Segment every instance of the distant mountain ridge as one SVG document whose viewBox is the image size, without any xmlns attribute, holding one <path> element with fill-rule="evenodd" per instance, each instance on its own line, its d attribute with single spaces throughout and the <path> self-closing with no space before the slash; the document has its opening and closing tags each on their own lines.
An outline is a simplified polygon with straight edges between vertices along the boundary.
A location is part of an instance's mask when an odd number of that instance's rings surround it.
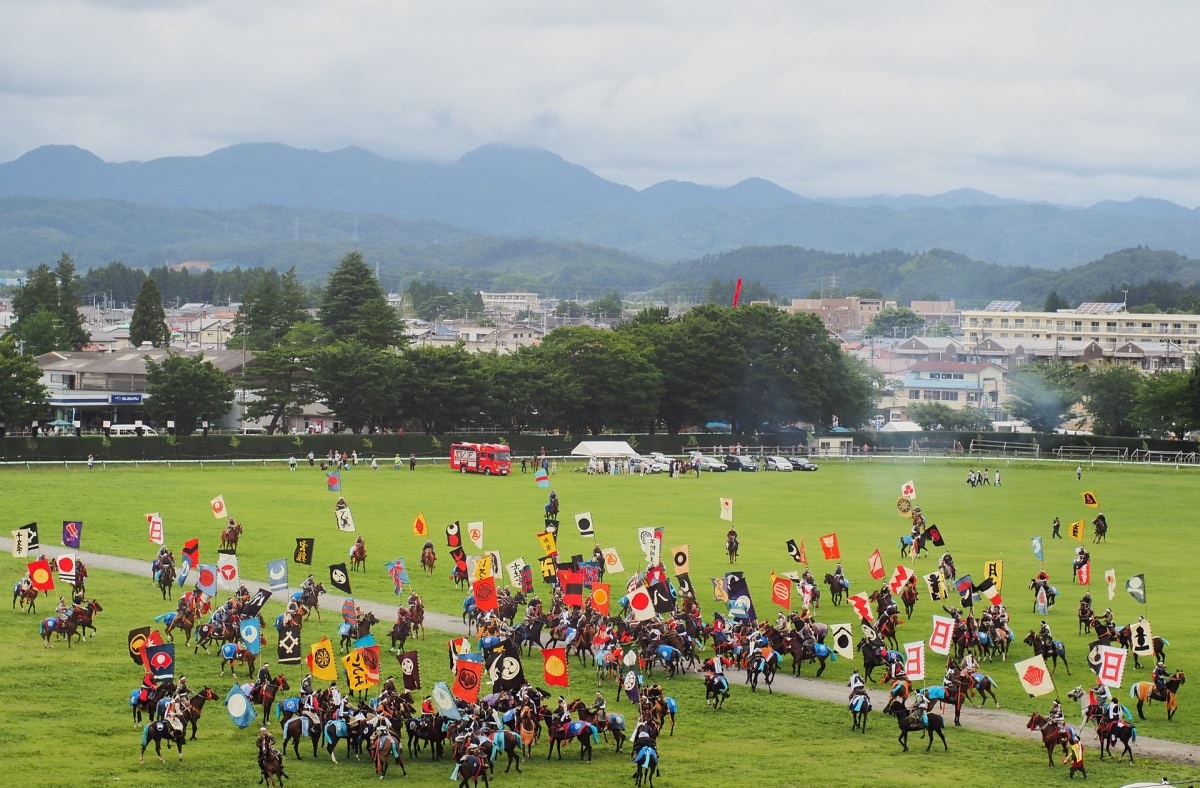
<svg viewBox="0 0 1200 788">
<path fill-rule="evenodd" d="M 799 196 L 765 179 L 752 178 L 722 189 L 679 181 L 662 182 L 640 191 L 605 179 L 546 150 L 492 145 L 473 150 L 450 164 L 391 160 L 354 146 L 331 152 L 302 150 L 275 143 L 245 143 L 196 157 L 168 157 L 145 162 L 108 163 L 75 146 L 44 146 L 0 166 L 0 197 L 70 200 L 113 200 L 153 207 L 223 212 L 267 208 L 387 216 L 405 222 L 446 226 L 461 234 L 536 238 L 601 246 L 667 264 L 751 246 L 787 245 L 847 254 L 865 254 L 891 248 L 919 252 L 940 247 L 995 264 L 1057 269 L 1077 265 L 1116 249 L 1145 245 L 1200 257 L 1200 211 L 1149 197 L 1077 208 L 1012 200 L 965 188 L 931 196 L 912 195 L 828 199 Z M 28 234 L 47 234 L 47 228 L 25 223 L 20 228 Z"/>
</svg>

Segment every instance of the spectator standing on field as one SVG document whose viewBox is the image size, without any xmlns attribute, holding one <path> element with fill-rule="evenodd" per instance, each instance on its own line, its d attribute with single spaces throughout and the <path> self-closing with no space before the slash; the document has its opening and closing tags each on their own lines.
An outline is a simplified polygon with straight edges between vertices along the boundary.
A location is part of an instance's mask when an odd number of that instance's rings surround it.
<svg viewBox="0 0 1200 788">
<path fill-rule="evenodd" d="M 1081 466 L 1077 466 L 1076 471 L 1077 476 L 1077 480 L 1081 480 L 1082 472 L 1082 468 Z"/>
</svg>

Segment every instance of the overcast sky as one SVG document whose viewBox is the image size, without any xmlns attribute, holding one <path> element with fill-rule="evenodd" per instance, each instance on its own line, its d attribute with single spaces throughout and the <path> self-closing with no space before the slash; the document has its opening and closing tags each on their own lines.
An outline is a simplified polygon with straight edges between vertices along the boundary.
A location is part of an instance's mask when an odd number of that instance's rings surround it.
<svg viewBox="0 0 1200 788">
<path fill-rule="evenodd" d="M 886 2 L 574 0 L 0 0 L 0 160 L 7 161 L 43 144 L 75 144 L 110 162 L 199 155 L 236 143 L 269 141 L 326 151 L 356 145 L 391 158 L 451 161 L 484 143 L 544 147 L 611 180 L 640 188 L 668 178 L 722 186 L 756 175 L 808 196 L 932 193 L 968 186 L 1003 196 L 1077 204 L 1145 195 L 1200 205 L 1200 61 L 1195 54 L 1200 2 Z"/>
</svg>

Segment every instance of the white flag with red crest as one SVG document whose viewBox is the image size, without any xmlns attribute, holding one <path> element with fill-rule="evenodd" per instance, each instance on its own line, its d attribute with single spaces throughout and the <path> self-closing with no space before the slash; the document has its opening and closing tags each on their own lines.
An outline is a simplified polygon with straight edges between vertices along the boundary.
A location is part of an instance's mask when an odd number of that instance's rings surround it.
<svg viewBox="0 0 1200 788">
<path fill-rule="evenodd" d="M 925 677 L 925 645 L 924 641 L 917 641 L 904 644 L 905 662 L 905 669 L 907 676 L 910 680 L 923 680 Z"/>
</svg>

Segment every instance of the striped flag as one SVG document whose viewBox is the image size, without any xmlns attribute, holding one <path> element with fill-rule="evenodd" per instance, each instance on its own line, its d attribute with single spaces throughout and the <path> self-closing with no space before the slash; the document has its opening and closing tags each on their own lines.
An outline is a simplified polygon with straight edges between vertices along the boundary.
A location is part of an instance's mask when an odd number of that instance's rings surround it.
<svg viewBox="0 0 1200 788">
<path fill-rule="evenodd" d="M 546 488 L 550 486 L 548 474 L 545 468 L 539 466 L 535 474 L 535 480 L 537 487 Z"/>
<path fill-rule="evenodd" d="M 287 560 L 284 558 L 269 561 L 267 564 L 269 585 L 272 592 L 286 592 L 288 585 L 288 575 Z"/>
</svg>

